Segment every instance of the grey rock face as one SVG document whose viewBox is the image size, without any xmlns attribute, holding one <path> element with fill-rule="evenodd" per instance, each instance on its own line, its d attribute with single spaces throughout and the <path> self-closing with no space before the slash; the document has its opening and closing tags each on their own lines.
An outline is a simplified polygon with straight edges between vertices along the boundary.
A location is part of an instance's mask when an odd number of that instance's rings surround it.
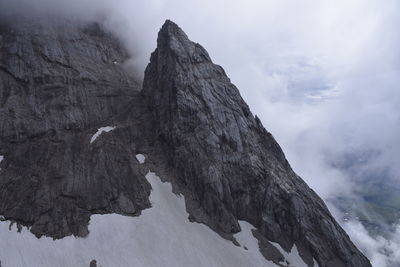
<svg viewBox="0 0 400 267">
<path fill-rule="evenodd" d="M 90 266 L 88 267 L 97 267 L 97 263 L 96 260 L 92 260 L 90 263 Z"/>
<path fill-rule="evenodd" d="M 321 199 L 293 172 L 282 151 L 272 136 L 253 115 L 221 67 L 213 64 L 206 50 L 190 40 L 177 25 L 167 20 L 159 33 L 156 48 L 146 69 L 142 92 L 138 83 L 122 66 L 128 56 L 123 47 L 97 24 L 84 26 L 73 23 L 21 23 L 0 23 L 0 155 L 5 155 L 0 164 L 0 213 L 4 218 L 26 226 L 37 236 L 45 235 L 60 238 L 70 235 L 84 236 L 88 234 L 87 226 L 91 214 L 115 213 L 136 216 L 144 209 L 150 207 L 149 196 L 151 188 L 144 176 L 147 167 L 154 169 L 173 184 L 175 190 L 184 194 L 190 219 L 206 224 L 226 238 L 241 230 L 237 220 L 246 220 L 258 228 L 253 234 L 259 239 L 261 250 L 268 250 L 270 241 L 278 242 L 287 251 L 295 244 L 310 267 L 314 257 L 321 266 L 370 266 L 369 262 L 357 249 L 332 217 Z M 102 134 L 91 144 L 90 139 L 99 127 L 116 126 L 114 130 Z M 141 166 L 134 157 L 139 153 L 147 154 L 146 163 Z M 279 259 L 279 251 L 266 251 L 266 258 Z"/>
<path fill-rule="evenodd" d="M 70 24 L 20 22 L 0 25 L 0 154 L 5 156 L 0 167 L 0 214 L 6 218 L 31 227 L 31 231 L 38 236 L 47 235 L 57 238 L 72 234 L 82 236 L 87 235 L 87 226 L 91 213 L 116 213 L 138 215 L 142 209 L 150 206 L 149 200 L 150 186 L 141 174 L 134 158 L 135 145 L 129 145 L 129 138 L 142 139 L 133 122 L 130 127 L 135 129 L 126 130 L 123 125 L 116 122 L 115 115 L 127 111 L 133 104 L 136 108 L 136 113 L 140 115 L 141 100 L 138 83 L 133 80 L 121 66 L 127 56 L 126 52 L 112 36 L 103 31 L 97 23 L 86 27 Z M 89 140 L 99 127 L 111 125 L 119 129 L 109 133 L 104 133 L 91 145 Z"/>
<path fill-rule="evenodd" d="M 175 170 L 180 187 L 185 189 L 186 197 L 198 205 L 187 205 L 193 219 L 205 223 L 221 233 L 232 233 L 240 231 L 237 219 L 246 220 L 258 228 L 261 234 L 269 240 L 277 242 L 288 251 L 295 243 L 307 261 L 311 264 L 309 255 L 317 259 L 320 266 L 370 266 L 369 262 L 352 243 L 347 235 L 335 221 L 321 199 L 292 170 L 279 146 L 272 136 L 262 125 L 259 119 L 253 116 L 248 107 L 241 97 L 238 90 L 230 81 L 221 67 L 213 64 L 206 50 L 198 44 L 191 42 L 183 31 L 173 22 L 167 21 L 159 32 L 156 50 L 152 53 L 150 63 L 146 68 L 143 91 L 154 118 L 154 127 L 159 146 L 162 148 L 170 166 Z"/>
</svg>

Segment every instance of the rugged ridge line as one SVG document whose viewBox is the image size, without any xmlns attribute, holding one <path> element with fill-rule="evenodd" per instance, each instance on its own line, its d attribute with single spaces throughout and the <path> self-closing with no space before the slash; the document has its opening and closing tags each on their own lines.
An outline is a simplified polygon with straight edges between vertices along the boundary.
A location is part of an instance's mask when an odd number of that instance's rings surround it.
<svg viewBox="0 0 400 267">
<path fill-rule="evenodd" d="M 232 234 L 241 230 L 237 220 L 246 220 L 258 228 L 254 233 L 266 258 L 280 264 L 280 258 L 272 256 L 268 248 L 274 247 L 269 242 L 278 242 L 286 251 L 296 245 L 304 261 L 311 267 L 315 258 L 320 266 L 371 266 L 330 214 L 324 203 L 292 170 L 277 142 L 252 113 L 221 67 L 213 64 L 206 50 L 198 44 L 192 42 L 176 24 L 167 20 L 159 32 L 156 49 L 152 54 L 146 70 L 142 91 L 138 82 L 122 65 L 129 55 L 115 38 L 98 24 L 82 25 L 76 23 L 47 21 L 35 22 L 21 20 L 10 23 L 0 20 L 0 155 L 5 157 L 0 163 L 0 216 L 28 227 L 38 237 L 45 235 L 56 239 L 71 235 L 84 236 L 88 234 L 88 222 L 92 214 L 115 213 L 138 217 L 144 209 L 151 207 L 149 199 L 151 187 L 144 176 L 149 167 L 171 182 L 175 191 L 184 194 L 191 220 L 204 223 L 226 238 L 232 238 Z M 93 143 L 89 142 L 99 127 L 116 126 L 113 131 L 101 134 Z M 146 164 L 140 165 L 134 157 L 139 153 L 146 154 Z"/>
<path fill-rule="evenodd" d="M 143 92 L 155 120 L 154 128 L 158 142 L 168 160 L 170 167 L 176 171 L 179 185 L 189 191 L 186 196 L 199 206 L 188 205 L 188 210 L 194 220 L 205 223 L 221 233 L 232 233 L 240 231 L 238 220 L 246 220 L 258 228 L 260 233 L 270 241 L 278 242 L 284 249 L 289 250 L 295 244 L 302 252 L 303 259 L 312 267 L 312 257 L 316 259 L 320 266 L 370 266 L 368 259 L 354 246 L 347 235 L 334 219 L 321 199 L 292 170 L 281 149 L 270 133 L 262 125 L 259 119 L 253 116 L 236 87 L 232 84 L 222 68 L 212 62 L 206 50 L 200 45 L 189 40 L 185 33 L 174 23 L 167 20 L 158 34 L 157 47 L 151 56 L 150 62 L 145 71 Z"/>
</svg>

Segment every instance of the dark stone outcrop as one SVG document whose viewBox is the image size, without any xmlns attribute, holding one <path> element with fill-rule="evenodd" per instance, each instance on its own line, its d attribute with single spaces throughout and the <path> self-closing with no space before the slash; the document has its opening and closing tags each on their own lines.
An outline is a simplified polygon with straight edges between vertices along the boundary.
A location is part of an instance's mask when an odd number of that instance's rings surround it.
<svg viewBox="0 0 400 267">
<path fill-rule="evenodd" d="M 116 213 L 137 216 L 144 209 L 150 207 L 149 196 L 151 188 L 144 176 L 147 167 L 153 168 L 173 184 L 175 190 L 184 194 L 190 219 L 206 224 L 226 238 L 241 230 L 237 220 L 245 220 L 257 227 L 255 234 L 264 250 L 271 246 L 268 241 L 278 242 L 287 251 L 295 244 L 308 264 L 312 267 L 312 257 L 322 266 L 370 266 L 369 261 L 360 253 L 330 214 L 324 203 L 292 170 L 277 142 L 252 113 L 221 67 L 213 64 L 206 50 L 198 44 L 191 42 L 176 24 L 167 21 L 159 32 L 157 46 L 146 69 L 142 92 L 138 83 L 122 65 L 128 56 L 123 47 L 98 24 L 80 25 L 73 23 L 21 22 L 0 23 L 0 154 L 5 156 L 0 165 L 0 214 L 6 219 L 27 226 L 38 236 L 46 235 L 57 239 L 69 235 L 86 236 L 90 214 Z M 99 127 L 116 126 L 115 130 L 101 135 L 91 144 L 90 139 Z M 146 165 L 139 165 L 135 158 L 136 153 L 147 154 Z M 279 252 L 271 251 L 265 254 L 274 259 L 279 258 Z"/>
<path fill-rule="evenodd" d="M 336 222 L 321 199 L 292 170 L 281 149 L 270 133 L 262 125 L 259 119 L 253 116 L 236 87 L 232 84 L 222 68 L 212 62 L 206 50 L 200 45 L 190 41 L 184 32 L 173 22 L 167 21 L 159 32 L 156 50 L 152 53 L 150 63 L 146 68 L 143 91 L 154 118 L 154 128 L 158 142 L 168 160 L 170 167 L 176 171 L 179 186 L 190 192 L 185 196 L 199 205 L 188 205 L 189 211 L 194 220 L 206 223 L 219 232 L 232 233 L 241 231 L 237 220 L 245 220 L 253 224 L 267 239 L 278 243 L 288 251 L 295 243 L 300 251 L 307 252 L 317 260 L 320 266 L 370 266 L 369 262 L 352 243 L 347 235 Z"/>
<path fill-rule="evenodd" d="M 0 155 L 5 155 L 0 167 L 0 214 L 6 218 L 27 226 L 31 226 L 30 230 L 38 236 L 45 235 L 60 238 L 71 234 L 82 236 L 87 235 L 87 227 L 91 214 L 100 213 L 118 213 L 132 215 L 139 215 L 141 210 L 150 206 L 149 200 L 150 186 L 140 171 L 134 158 L 135 145 L 129 143 L 129 139 L 142 140 L 142 134 L 132 122 L 128 131 L 115 120 L 116 114 L 122 114 L 135 105 L 135 112 L 132 116 L 141 114 L 141 108 L 146 110 L 139 92 L 140 86 L 121 66 L 127 58 L 127 54 L 117 41 L 97 24 L 85 26 L 68 23 L 59 23 L 52 21 L 35 22 L 22 20 L 0 24 Z M 90 143 L 91 136 L 102 126 L 117 126 L 116 132 L 104 133 L 94 142 Z M 107 142 L 103 141 L 106 134 Z"/>
<path fill-rule="evenodd" d="M 96 260 L 92 260 L 90 263 L 90 266 L 88 267 L 97 267 L 97 263 Z"/>
</svg>

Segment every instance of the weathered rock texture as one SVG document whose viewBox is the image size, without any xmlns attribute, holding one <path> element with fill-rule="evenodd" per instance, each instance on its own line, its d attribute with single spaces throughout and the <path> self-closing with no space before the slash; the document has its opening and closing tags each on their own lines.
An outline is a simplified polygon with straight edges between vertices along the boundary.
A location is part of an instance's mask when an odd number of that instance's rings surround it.
<svg viewBox="0 0 400 267">
<path fill-rule="evenodd" d="M 98 24 L 83 26 L 45 22 L 34 24 L 30 22 L 18 21 L 12 25 L 3 23 L 0 28 L 0 154 L 4 156 L 0 172 L 0 214 L 24 225 L 31 226 L 31 231 L 38 236 L 47 235 L 57 238 L 72 234 L 82 236 L 87 235 L 87 226 L 91 213 L 115 213 L 138 215 L 143 208 L 150 207 L 148 197 L 150 193 L 150 186 L 140 173 L 129 142 L 129 138 L 141 140 L 141 133 L 134 130 L 124 131 L 123 126 L 115 133 L 102 134 L 94 143 L 90 144 L 90 138 L 100 127 L 115 123 L 114 114 L 124 113 L 132 104 L 140 115 L 141 98 L 138 91 L 140 87 L 121 66 L 128 56 L 115 39 L 101 29 Z M 106 134 L 109 142 L 101 142 Z M 122 136 L 120 141 L 118 135 Z"/>
<path fill-rule="evenodd" d="M 230 81 L 221 67 L 213 64 L 207 52 L 201 45 L 191 42 L 183 31 L 173 22 L 167 21 L 159 32 L 156 49 L 151 56 L 151 63 L 146 67 L 143 91 L 154 118 L 157 137 L 171 166 L 177 173 L 178 183 L 190 191 L 190 197 L 199 205 L 189 210 L 194 219 L 205 222 L 218 231 L 229 233 L 240 231 L 237 219 L 245 220 L 253 224 L 269 240 L 277 242 L 288 251 L 295 243 L 306 255 L 308 251 L 318 262 L 320 266 L 369 266 L 368 260 L 360 253 L 340 226 L 336 223 L 323 202 L 292 170 L 281 149 L 270 133 L 262 125 L 259 119 L 253 116 L 248 107 L 241 97 L 238 90 Z M 305 254 L 304 259 L 311 262 Z"/>
<path fill-rule="evenodd" d="M 145 169 L 133 157 L 138 153 L 145 153 L 149 160 L 147 167 L 152 165 L 184 195 L 191 220 L 205 223 L 225 237 L 241 230 L 237 220 L 246 220 L 258 228 L 253 234 L 259 239 L 262 250 L 270 247 L 269 241 L 278 242 L 286 251 L 296 244 L 306 262 L 312 267 L 312 257 L 322 266 L 370 266 L 369 261 L 360 253 L 330 214 L 323 202 L 292 170 L 281 149 L 272 136 L 253 115 L 221 67 L 213 64 L 206 50 L 198 44 L 191 42 L 179 27 L 170 21 L 166 22 L 159 33 L 157 47 L 145 72 L 143 90 L 122 65 L 128 55 L 115 39 L 97 24 L 83 26 L 74 24 L 40 23 L 34 24 L 21 22 L 11 24 L 0 23 L 0 153 L 4 158 L 0 165 L 0 212 L 5 218 L 27 226 L 38 236 L 44 235 L 60 238 L 72 234 L 85 237 L 90 214 L 115 213 L 138 216 L 142 210 L 149 207 L 150 185 L 143 176 Z M 101 135 L 91 144 L 90 139 L 97 129 L 106 126 L 116 126 L 115 130 Z"/>
</svg>

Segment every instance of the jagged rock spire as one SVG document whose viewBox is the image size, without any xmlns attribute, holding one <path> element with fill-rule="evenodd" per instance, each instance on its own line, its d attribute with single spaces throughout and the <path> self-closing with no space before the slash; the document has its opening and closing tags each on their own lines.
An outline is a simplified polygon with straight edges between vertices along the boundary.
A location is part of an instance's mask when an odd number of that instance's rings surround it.
<svg viewBox="0 0 400 267">
<path fill-rule="evenodd" d="M 235 87 L 220 66 L 213 64 L 206 50 L 198 44 L 190 41 L 185 33 L 174 23 L 167 20 L 159 32 L 156 50 L 152 53 L 150 62 L 146 69 L 143 90 L 144 95 L 156 121 L 154 125 L 155 137 L 168 160 L 170 167 L 176 171 L 176 182 L 184 193 L 187 200 L 187 207 L 193 220 L 205 223 L 223 235 L 239 231 L 238 219 L 248 221 L 258 228 L 261 246 L 268 247 L 268 240 L 276 242 L 289 251 L 295 243 L 305 260 L 311 267 L 313 258 L 317 260 L 320 266 L 370 266 L 368 259 L 360 253 L 331 215 L 322 200 L 292 170 L 279 146 L 272 136 L 253 115 Z"/>
</svg>

